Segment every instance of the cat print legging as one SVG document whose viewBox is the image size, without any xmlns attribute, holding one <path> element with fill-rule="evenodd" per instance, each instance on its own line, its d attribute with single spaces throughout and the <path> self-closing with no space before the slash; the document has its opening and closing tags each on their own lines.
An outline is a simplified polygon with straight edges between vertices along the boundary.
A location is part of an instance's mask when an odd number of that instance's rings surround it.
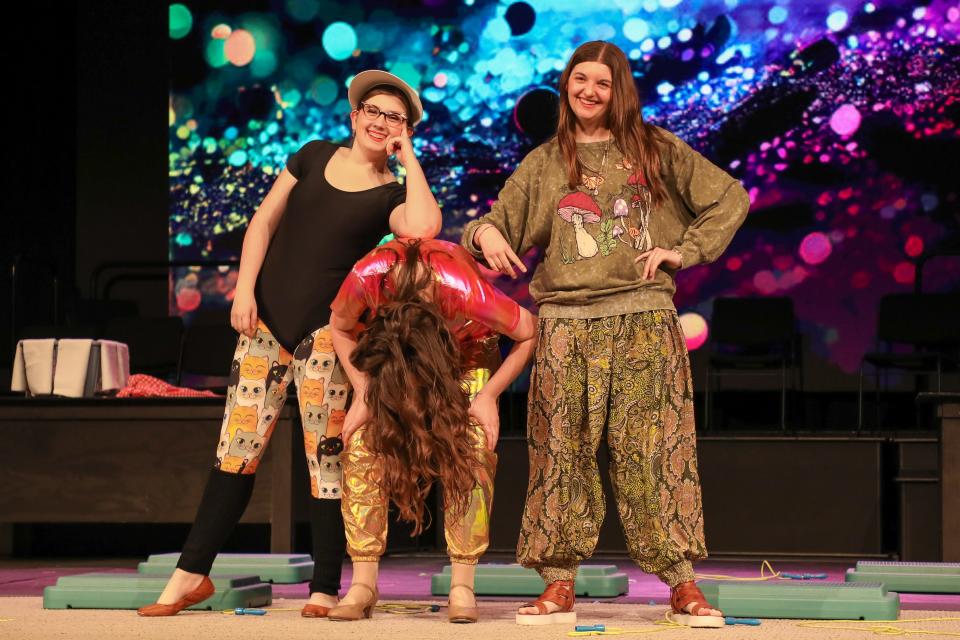
<svg viewBox="0 0 960 640">
<path fill-rule="evenodd" d="M 353 561 L 378 561 L 386 549 L 388 518 L 388 503 L 381 489 L 383 461 L 371 452 L 364 441 L 365 430 L 362 426 L 351 435 L 344 456 L 344 484 L 342 509 L 347 542 L 347 551 Z M 476 564 L 489 545 L 489 529 L 497 455 L 487 449 L 485 433 L 477 423 L 472 421 L 469 433 L 479 465 L 476 469 L 476 483 L 465 513 L 458 516 L 448 510 L 445 514 L 444 527 L 449 557 L 453 563 Z M 476 368 L 466 372 L 460 382 L 471 401 L 491 377 L 491 368 Z"/>
<path fill-rule="evenodd" d="M 292 355 L 282 347 L 261 321 L 254 337 L 240 336 L 233 359 L 215 467 L 224 473 L 251 474 L 255 472 L 272 434 L 292 382 L 296 385 L 303 428 L 304 446 L 309 469 L 312 497 L 320 499 L 339 499 L 341 495 L 341 468 L 339 456 L 343 448 L 341 434 L 350 387 L 348 380 L 335 355 L 329 326 L 318 329 L 302 340 Z"/>
</svg>

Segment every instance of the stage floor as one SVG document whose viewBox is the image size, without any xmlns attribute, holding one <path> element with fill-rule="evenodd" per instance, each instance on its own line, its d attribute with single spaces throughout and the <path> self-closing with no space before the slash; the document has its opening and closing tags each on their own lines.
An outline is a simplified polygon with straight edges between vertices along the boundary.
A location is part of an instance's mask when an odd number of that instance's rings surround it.
<svg viewBox="0 0 960 640">
<path fill-rule="evenodd" d="M 305 600 L 276 599 L 270 614 L 263 616 L 239 616 L 210 612 L 183 612 L 171 618 L 140 618 L 132 611 L 78 610 L 43 610 L 40 597 L 0 599 L 0 638 L 22 640 L 48 640 L 52 638 L 68 638 L 72 640 L 132 639 L 145 640 L 168 640 L 175 638 L 214 640 L 260 639 L 305 640 L 491 640 L 567 640 L 572 627 L 565 625 L 519 626 L 514 622 L 515 603 L 480 601 L 480 623 L 468 625 L 447 624 L 445 612 L 408 615 L 393 615 L 376 611 L 372 619 L 351 623 L 338 623 L 323 619 L 303 619 L 298 613 Z M 922 611 L 904 612 L 898 624 L 878 622 L 829 623 L 818 628 L 803 628 L 802 622 L 793 620 L 765 620 L 757 627 L 731 626 L 715 630 L 664 627 L 655 624 L 664 619 L 667 606 L 600 604 L 577 603 L 578 624 L 604 624 L 609 629 L 616 627 L 659 640 L 698 640 L 723 638 L 733 640 L 866 640 L 878 638 L 874 632 L 877 628 L 925 631 L 932 638 L 960 632 L 960 618 L 950 612 Z"/>
<path fill-rule="evenodd" d="M 281 638 L 285 640 L 346 639 L 369 640 L 421 639 L 452 640 L 508 639 L 541 640 L 567 638 L 572 628 L 564 625 L 520 628 L 513 619 L 520 597 L 479 597 L 481 623 L 473 625 L 447 624 L 444 610 L 397 616 L 378 610 L 372 619 L 355 623 L 336 623 L 323 619 L 302 619 L 298 613 L 308 595 L 306 584 L 274 586 L 274 601 L 267 616 L 238 616 L 212 612 L 184 612 L 172 618 L 141 618 L 127 610 L 43 610 L 42 590 L 60 576 L 93 571 L 134 572 L 138 560 L 32 560 L 0 559 L 0 637 L 20 640 L 128 638 L 166 640 L 173 638 L 202 638 L 206 640 L 235 640 L 239 638 Z M 915 630 L 939 636 L 960 633 L 960 596 L 938 595 L 903 595 L 900 623 L 866 622 L 822 623 L 820 628 L 808 628 L 796 620 L 763 620 L 759 627 L 728 626 L 718 631 L 660 626 L 668 609 L 666 587 L 654 578 L 639 571 L 624 557 L 601 557 L 596 563 L 615 564 L 630 575 L 630 594 L 618 598 L 578 600 L 578 624 L 602 624 L 646 635 L 651 633 L 669 640 L 703 640 L 705 636 L 765 640 L 813 640 L 873 638 L 879 629 Z M 381 602 L 444 604 L 445 598 L 430 596 L 430 577 L 448 562 L 445 557 L 404 555 L 384 558 L 380 578 Z M 772 562 L 777 571 L 827 573 L 830 580 L 839 580 L 852 562 Z M 696 567 L 702 573 L 758 577 L 761 562 L 711 560 Z M 485 562 L 511 562 L 510 556 L 485 556 Z M 342 583 L 349 584 L 350 568 L 346 564 Z"/>
<path fill-rule="evenodd" d="M 44 587 L 55 584 L 58 577 L 94 571 L 102 572 L 133 573 L 141 559 L 68 560 L 0 558 L 0 597 L 19 597 L 42 596 Z M 382 561 L 379 585 L 382 600 L 444 600 L 430 594 L 431 576 L 449 562 L 445 555 L 405 555 L 386 556 Z M 655 577 L 641 571 L 625 557 L 600 556 L 590 562 L 598 564 L 613 564 L 629 575 L 629 594 L 615 598 L 585 599 L 580 601 L 622 604 L 665 605 L 668 601 L 668 588 Z M 792 573 L 826 573 L 829 581 L 843 581 L 845 571 L 856 564 L 851 560 L 812 561 L 771 561 L 776 571 Z M 699 574 L 719 574 L 740 577 L 756 577 L 760 575 L 761 562 L 752 560 L 711 560 L 697 563 L 696 569 Z M 960 595 L 930 594 L 901 594 L 901 610 L 925 610 L 960 611 Z M 307 583 L 288 585 L 273 585 L 274 598 L 305 599 L 309 596 Z M 487 563 L 508 563 L 514 561 L 512 556 L 488 553 L 482 560 Z M 342 583 L 345 591 L 350 582 L 351 568 L 348 561 L 344 566 Z M 481 596 L 482 601 L 520 601 L 518 597 Z"/>
</svg>

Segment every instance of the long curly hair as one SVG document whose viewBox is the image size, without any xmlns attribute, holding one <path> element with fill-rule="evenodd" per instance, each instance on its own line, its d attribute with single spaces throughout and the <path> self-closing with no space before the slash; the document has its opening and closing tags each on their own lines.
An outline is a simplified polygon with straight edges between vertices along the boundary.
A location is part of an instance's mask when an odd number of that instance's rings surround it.
<svg viewBox="0 0 960 640">
<path fill-rule="evenodd" d="M 460 345 L 449 329 L 439 309 L 432 301 L 433 274 L 421 255 L 419 241 L 406 246 L 404 260 L 397 260 L 393 275 L 394 290 L 388 302 L 380 305 L 359 338 L 350 362 L 368 376 L 366 399 L 371 415 L 365 430 L 365 442 L 373 453 L 381 457 L 384 470 L 382 490 L 398 507 L 399 518 L 415 524 L 414 535 L 427 527 L 425 501 L 433 483 L 438 480 L 442 483 L 447 507 L 457 514 L 465 514 L 476 480 L 476 468 L 479 464 L 469 427 L 469 400 L 461 384 Z"/>
<path fill-rule="evenodd" d="M 603 41 L 591 41 L 581 45 L 574 51 L 561 76 L 559 83 L 560 102 L 557 138 L 568 169 L 568 186 L 574 190 L 580 183 L 583 166 L 576 152 L 575 134 L 577 119 L 570 104 L 567 93 L 570 77 L 575 66 L 583 62 L 599 62 L 610 67 L 613 84 L 607 114 L 607 126 L 621 152 L 646 179 L 655 205 L 661 203 L 666 197 L 666 189 L 660 174 L 661 167 L 660 152 L 669 143 L 658 129 L 644 121 L 639 96 L 627 57 L 616 45 Z"/>
</svg>

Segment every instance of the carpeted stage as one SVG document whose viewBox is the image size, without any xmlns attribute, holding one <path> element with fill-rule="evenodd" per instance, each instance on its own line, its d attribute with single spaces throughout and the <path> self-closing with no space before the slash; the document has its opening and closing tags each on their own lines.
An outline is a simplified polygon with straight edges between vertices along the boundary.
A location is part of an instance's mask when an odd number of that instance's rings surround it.
<svg viewBox="0 0 960 640">
<path fill-rule="evenodd" d="M 42 590 L 62 576 L 91 571 L 134 572 L 138 559 L 93 561 L 81 560 L 64 561 L 0 560 L 0 638 L 32 639 L 63 638 L 237 638 L 342 638 L 458 638 L 567 638 L 566 626 L 518 627 L 512 620 L 519 597 L 480 597 L 481 621 L 478 625 L 448 625 L 444 611 L 405 615 L 376 612 L 371 622 L 343 623 L 302 619 L 298 612 L 308 595 L 306 584 L 274 585 L 273 611 L 262 617 L 225 615 L 218 612 L 185 612 L 171 619 L 140 619 L 131 611 L 75 610 L 43 610 Z M 595 561 L 615 564 L 631 578 L 629 594 L 611 599 L 584 598 L 576 604 L 580 623 L 652 631 L 659 637 L 678 639 L 719 635 L 731 638 L 793 639 L 870 638 L 875 634 L 861 630 L 799 628 L 797 620 L 763 620 L 760 627 L 729 626 L 721 630 L 661 629 L 654 624 L 666 613 L 668 589 L 656 579 L 638 570 L 625 557 L 602 557 Z M 444 603 L 445 598 L 430 595 L 430 577 L 447 562 L 443 556 L 390 556 L 383 561 L 380 583 L 381 603 Z M 960 595 L 901 594 L 901 619 L 960 617 Z M 853 561 L 822 562 L 772 561 L 778 572 L 827 573 L 829 581 L 841 580 Z M 712 560 L 697 564 L 698 572 L 756 578 L 761 562 Z M 898 626 L 932 632 L 960 633 L 960 619 L 949 621 L 935 621 Z M 484 562 L 511 562 L 508 555 L 488 554 Z M 345 565 L 343 587 L 350 583 L 350 564 Z M 861 622 L 845 626 L 872 627 L 883 623 Z"/>
</svg>

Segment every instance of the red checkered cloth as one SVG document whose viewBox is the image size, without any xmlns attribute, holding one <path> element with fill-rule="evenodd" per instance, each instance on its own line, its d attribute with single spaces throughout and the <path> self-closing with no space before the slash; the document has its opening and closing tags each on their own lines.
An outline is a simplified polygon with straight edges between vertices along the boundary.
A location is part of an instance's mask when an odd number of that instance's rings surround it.
<svg viewBox="0 0 960 640">
<path fill-rule="evenodd" d="M 116 397 L 215 397 L 219 395 L 207 390 L 197 390 L 184 387 L 177 387 L 155 377 L 144 374 L 134 374 L 129 377 L 128 384 L 116 394 Z"/>
</svg>

